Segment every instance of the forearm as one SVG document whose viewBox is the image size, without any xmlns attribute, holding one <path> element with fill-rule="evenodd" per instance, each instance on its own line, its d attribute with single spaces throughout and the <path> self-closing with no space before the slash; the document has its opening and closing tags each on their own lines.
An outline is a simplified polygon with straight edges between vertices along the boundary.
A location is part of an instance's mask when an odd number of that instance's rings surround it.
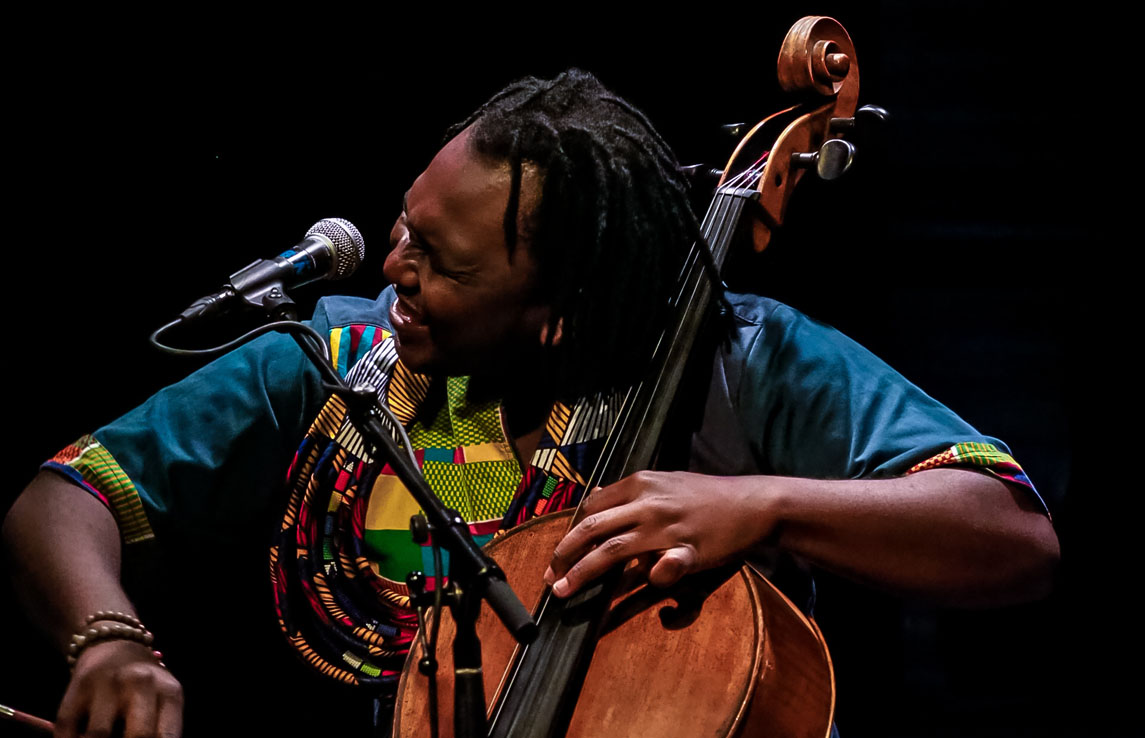
<svg viewBox="0 0 1145 738">
<path fill-rule="evenodd" d="M 942 603 L 973 607 L 1014 603 L 1043 597 L 1048 592 L 1060 554 L 1057 538 L 1047 517 L 1022 492 L 987 474 L 957 469 L 936 469 L 894 479 L 832 481 L 767 477 L 755 478 L 774 509 L 774 534 L 770 537 L 778 546 L 827 569 L 887 590 Z"/>
<path fill-rule="evenodd" d="M 135 614 L 120 582 L 121 545 L 118 527 L 110 512 L 87 492 L 49 472 L 41 472 L 16 502 L 3 523 L 3 543 L 13 568 L 15 588 L 32 620 L 47 631 L 62 651 L 91 614 L 108 610 Z M 82 732 L 87 735 L 111 735 L 118 724 L 127 736 L 177 738 L 181 732 L 183 705 L 182 688 L 147 645 L 128 640 L 113 639 L 96 642 L 83 649 L 73 667 L 72 676 L 57 713 L 55 736 L 74 738 Z"/>
<path fill-rule="evenodd" d="M 558 545 L 546 578 L 559 596 L 567 596 L 614 566 L 651 555 L 650 581 L 657 585 L 669 585 L 685 574 L 743 559 L 765 548 L 779 547 L 828 569 L 899 594 L 965 606 L 1003 604 L 1034 599 L 1047 593 L 1059 554 L 1057 540 L 1048 519 L 1023 493 L 990 476 L 967 470 L 935 469 L 900 478 L 880 480 L 823 480 L 762 476 L 719 477 L 681 472 L 640 472 L 590 494 L 583 505 L 584 517 Z"/>
<path fill-rule="evenodd" d="M 97 500 L 82 489 L 50 472 L 41 472 L 17 500 L 3 523 L 3 539 L 13 575 L 15 589 L 31 619 L 48 633 L 62 651 L 88 615 L 101 610 L 114 610 L 133 613 L 132 606 L 120 583 L 121 546 L 119 532 L 112 514 Z"/>
</svg>

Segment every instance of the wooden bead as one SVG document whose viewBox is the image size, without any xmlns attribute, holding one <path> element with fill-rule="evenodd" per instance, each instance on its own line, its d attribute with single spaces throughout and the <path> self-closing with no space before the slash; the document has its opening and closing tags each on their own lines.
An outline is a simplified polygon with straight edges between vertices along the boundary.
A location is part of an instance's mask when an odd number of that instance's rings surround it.
<svg viewBox="0 0 1145 738">
<path fill-rule="evenodd" d="M 104 620 L 111 621 L 116 621 L 143 630 L 145 629 L 140 620 L 136 617 L 127 613 L 116 611 L 97 611 L 86 618 L 85 623 L 89 625 L 95 622 Z"/>
<path fill-rule="evenodd" d="M 88 617 L 85 622 L 88 627 L 73 635 L 67 649 L 67 663 L 73 668 L 84 648 L 105 640 L 127 640 L 139 643 L 150 649 L 154 639 L 154 635 L 144 628 L 138 619 L 124 613 L 105 611 L 99 611 Z M 153 651 L 153 655 L 162 666 L 161 656 L 157 651 Z M 92 624 L 101 621 L 109 621 L 93 627 Z"/>
</svg>

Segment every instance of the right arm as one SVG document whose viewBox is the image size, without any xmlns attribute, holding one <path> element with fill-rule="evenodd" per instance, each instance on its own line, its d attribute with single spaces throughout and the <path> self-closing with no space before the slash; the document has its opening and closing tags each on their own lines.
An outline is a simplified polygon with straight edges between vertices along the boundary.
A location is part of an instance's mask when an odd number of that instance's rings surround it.
<svg viewBox="0 0 1145 738">
<path fill-rule="evenodd" d="M 3 523 L 2 536 L 14 578 L 14 588 L 27 613 L 36 613 L 35 620 L 63 653 L 73 635 L 83 627 L 85 618 L 98 611 L 135 612 L 120 583 L 121 540 L 117 525 L 109 510 L 88 492 L 53 472 L 42 471 L 18 498 Z M 123 718 L 126 736 L 178 736 L 181 732 L 183 698 L 180 683 L 156 661 L 149 648 L 131 641 L 111 640 L 91 645 L 81 653 L 57 715 L 57 738 L 72 737 L 84 730 L 87 736 L 108 736 L 117 720 Z"/>
<path fill-rule="evenodd" d="M 272 496 L 281 488 L 283 472 L 307 426 L 327 396 L 316 372 L 289 336 L 274 333 L 255 340 L 153 396 L 141 406 L 69 448 L 68 461 L 57 464 L 62 474 L 43 470 L 17 500 L 3 524 L 3 536 L 21 603 L 62 651 L 94 611 L 135 612 L 120 582 L 121 549 L 175 528 L 190 534 L 249 535 L 248 521 L 263 521 Z M 94 644 L 82 652 L 60 707 L 57 736 L 75 736 L 87 724 L 87 735 L 106 736 L 117 719 L 128 721 L 127 735 L 178 736 L 182 728 L 182 691 L 177 681 L 159 665 L 149 649 L 133 642 L 118 640 Z M 331 328 L 321 301 L 311 324 L 324 337 Z M 373 308 L 354 304 L 340 310 L 357 315 Z M 110 509 L 80 484 L 80 479 L 106 498 Z M 70 465 L 77 481 L 61 476 Z"/>
</svg>

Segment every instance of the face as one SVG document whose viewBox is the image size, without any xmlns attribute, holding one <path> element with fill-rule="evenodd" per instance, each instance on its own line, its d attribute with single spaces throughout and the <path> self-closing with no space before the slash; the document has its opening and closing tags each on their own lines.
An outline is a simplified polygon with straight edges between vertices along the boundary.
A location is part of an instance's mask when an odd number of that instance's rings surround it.
<svg viewBox="0 0 1145 738">
<path fill-rule="evenodd" d="M 395 287 L 398 297 L 390 311 L 398 353 L 403 362 L 413 371 L 476 375 L 499 370 L 524 350 L 536 346 L 549 313 L 536 289 L 536 267 L 525 238 L 520 238 L 511 256 L 507 246 L 502 224 L 510 193 L 510 164 L 492 162 L 469 150 L 467 130 L 451 140 L 436 156 L 407 192 L 403 210 L 392 230 L 383 274 Z M 520 212 L 530 213 L 539 190 L 536 173 L 527 167 L 522 172 Z M 522 220 L 517 231 L 524 232 Z"/>
</svg>

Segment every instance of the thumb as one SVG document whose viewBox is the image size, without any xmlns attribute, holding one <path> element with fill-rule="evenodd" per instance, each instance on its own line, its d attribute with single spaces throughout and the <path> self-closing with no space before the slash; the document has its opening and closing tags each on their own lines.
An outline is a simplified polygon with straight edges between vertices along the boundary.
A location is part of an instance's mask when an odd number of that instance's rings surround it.
<svg viewBox="0 0 1145 738">
<path fill-rule="evenodd" d="M 691 547 L 680 546 L 665 551 L 649 572 L 648 579 L 651 584 L 658 587 L 667 587 L 676 583 L 685 575 L 691 572 L 694 568 L 696 560 L 696 553 Z"/>
</svg>

